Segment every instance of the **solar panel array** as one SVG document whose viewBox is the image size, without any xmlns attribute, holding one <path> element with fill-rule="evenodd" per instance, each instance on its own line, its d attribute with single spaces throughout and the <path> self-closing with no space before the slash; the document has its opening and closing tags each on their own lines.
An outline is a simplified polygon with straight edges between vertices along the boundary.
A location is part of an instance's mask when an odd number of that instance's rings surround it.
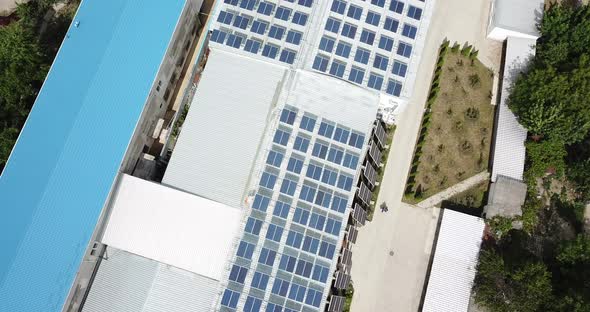
<svg viewBox="0 0 590 312">
<path fill-rule="evenodd" d="M 288 64 L 294 64 L 297 58 L 303 42 L 309 33 L 310 17 L 316 5 L 317 0 L 266 1 L 252 0 L 225 0 L 218 12 L 215 25 L 211 35 L 211 41 L 269 60 L 273 60 Z"/>
<path fill-rule="evenodd" d="M 322 31 L 319 40 L 315 41 L 312 64 L 312 68 L 366 87 L 397 96 L 401 95 L 405 79 L 408 74 L 408 65 L 413 54 L 415 42 L 418 38 L 424 7 L 424 1 L 418 0 L 370 0 L 365 1 L 357 0 L 348 1 L 342 0 L 331 0 L 321 23 Z"/>
<path fill-rule="evenodd" d="M 348 222 L 348 215 L 355 193 L 355 178 L 360 168 L 359 159 L 367 140 L 362 132 L 287 105 L 279 114 L 277 124 L 271 130 L 268 147 L 263 158 L 262 170 L 257 179 L 257 189 L 251 200 L 251 210 L 246 222 L 243 235 L 229 269 L 229 279 L 221 297 L 221 311 L 321 311 L 330 288 L 340 245 Z"/>
<path fill-rule="evenodd" d="M 422 20 L 424 15 L 425 4 L 423 0 L 328 0 L 324 1 L 312 0 L 225 0 L 217 14 L 211 37 L 212 42 L 250 56 L 288 65 L 315 70 L 346 80 L 359 85 L 395 96 L 401 96 L 406 80 L 414 70 L 409 67 L 418 45 L 417 41 L 423 38 L 425 32 Z"/>
</svg>

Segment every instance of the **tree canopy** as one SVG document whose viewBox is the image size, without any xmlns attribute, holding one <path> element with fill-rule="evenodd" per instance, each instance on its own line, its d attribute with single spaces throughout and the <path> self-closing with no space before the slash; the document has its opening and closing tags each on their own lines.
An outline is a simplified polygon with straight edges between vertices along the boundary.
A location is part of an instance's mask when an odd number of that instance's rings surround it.
<svg viewBox="0 0 590 312">
<path fill-rule="evenodd" d="M 518 117 L 521 124 L 529 130 L 535 136 L 552 138 L 561 140 L 566 144 L 571 144 L 583 140 L 588 134 L 590 130 L 590 6 L 586 5 L 578 8 L 567 6 L 556 5 L 546 11 L 543 19 L 539 26 L 541 36 L 537 43 L 537 53 L 527 72 L 521 75 L 514 84 L 509 100 L 509 105 Z"/>
<path fill-rule="evenodd" d="M 79 1 L 75 0 L 61 12 L 48 21 L 44 33 L 41 33 L 41 24 L 43 24 L 45 15 L 58 0 L 41 0 L 19 4 L 17 8 L 18 21 L 0 27 L 0 172 L 1 172 L 30 110 L 48 71 L 50 65 L 64 36 Z"/>
</svg>

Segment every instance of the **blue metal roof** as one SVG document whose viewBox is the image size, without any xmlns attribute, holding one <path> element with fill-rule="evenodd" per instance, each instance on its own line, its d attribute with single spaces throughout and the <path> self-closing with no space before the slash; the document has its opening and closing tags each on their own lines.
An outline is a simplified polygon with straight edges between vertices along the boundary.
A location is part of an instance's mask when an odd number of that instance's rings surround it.
<svg viewBox="0 0 590 312">
<path fill-rule="evenodd" d="M 185 0 L 85 0 L 81 5 L 72 25 L 38 97 L 15 147 L 0 179 L 0 246 L 0 311 L 61 311 L 92 233 L 118 171 L 123 157 L 185 3 Z"/>
</svg>

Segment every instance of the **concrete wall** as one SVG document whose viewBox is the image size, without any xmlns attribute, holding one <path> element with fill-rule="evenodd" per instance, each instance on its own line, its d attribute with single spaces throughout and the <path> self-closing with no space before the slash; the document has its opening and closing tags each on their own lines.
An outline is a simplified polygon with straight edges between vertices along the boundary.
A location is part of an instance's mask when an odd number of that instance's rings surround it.
<svg viewBox="0 0 590 312">
<path fill-rule="evenodd" d="M 171 40 L 165 57 L 163 60 L 158 73 L 154 80 L 153 86 L 147 99 L 145 107 L 121 167 L 121 172 L 131 174 L 145 146 L 150 147 L 154 140 L 152 137 L 156 124 L 159 118 L 163 118 L 173 98 L 173 94 L 188 53 L 189 48 L 193 42 L 197 37 L 197 32 L 199 24 L 198 20 L 198 16 L 203 0 L 188 0 L 178 24 L 174 35 Z"/>
</svg>

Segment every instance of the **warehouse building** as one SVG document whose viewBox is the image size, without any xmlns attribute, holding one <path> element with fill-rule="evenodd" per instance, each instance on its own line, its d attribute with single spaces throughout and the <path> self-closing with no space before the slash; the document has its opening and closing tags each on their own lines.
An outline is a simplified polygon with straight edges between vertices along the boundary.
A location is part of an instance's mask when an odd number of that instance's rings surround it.
<svg viewBox="0 0 590 312">
<path fill-rule="evenodd" d="M 83 277 L 84 266 L 97 261 L 93 243 L 100 228 L 95 230 L 119 172 L 131 172 L 142 151 L 150 148 L 153 133 L 158 119 L 163 117 L 169 105 L 171 91 L 174 87 L 179 69 L 185 63 L 187 43 L 192 44 L 198 25 L 197 15 L 203 0 L 172 0 L 163 5 L 161 1 L 145 0 L 121 0 L 117 1 L 82 1 L 77 13 L 0 178 L 0 195 L 4 214 L 0 221 L 0 234 L 3 250 L 0 260 L 0 311 L 20 312 L 76 310 L 76 298 L 84 294 L 89 277 Z"/>
<path fill-rule="evenodd" d="M 0 194 L 13 209 L 1 226 L 8 257 L 0 259 L 0 310 L 15 311 L 298 311 L 342 311 L 345 300 L 340 295 L 350 284 L 351 256 L 358 226 L 363 226 L 386 143 L 383 121 L 376 118 L 381 104 L 394 97 L 403 101 L 410 93 L 432 1 L 378 1 L 351 3 L 302 0 L 271 5 L 266 1 L 217 1 L 210 39 L 197 61 L 201 67 L 194 78 L 194 95 L 178 136 L 170 156 L 161 183 L 143 180 L 137 172 L 146 154 L 152 150 L 166 121 L 180 70 L 186 62 L 187 47 L 196 42 L 197 14 L 203 3 L 199 0 L 178 0 L 163 6 L 153 1 L 122 0 L 115 3 L 83 2 L 0 180 Z M 300 55 L 270 57 L 245 50 L 248 41 L 221 40 L 220 18 L 230 5 L 234 13 L 245 10 L 278 17 L 272 21 L 292 21 L 294 29 L 311 38 L 302 40 Z M 339 14 L 349 31 L 338 45 L 371 52 L 356 65 L 368 74 L 351 74 L 353 67 L 340 67 L 339 53 L 318 52 L 328 20 Z M 361 40 L 361 27 L 374 34 L 374 48 Z M 334 73 L 315 65 L 317 57 L 330 59 Z M 252 28 L 254 20 L 235 21 L 230 26 Z M 296 9 L 285 16 L 281 7 Z M 357 22 L 358 32 L 351 29 Z"/>
</svg>

